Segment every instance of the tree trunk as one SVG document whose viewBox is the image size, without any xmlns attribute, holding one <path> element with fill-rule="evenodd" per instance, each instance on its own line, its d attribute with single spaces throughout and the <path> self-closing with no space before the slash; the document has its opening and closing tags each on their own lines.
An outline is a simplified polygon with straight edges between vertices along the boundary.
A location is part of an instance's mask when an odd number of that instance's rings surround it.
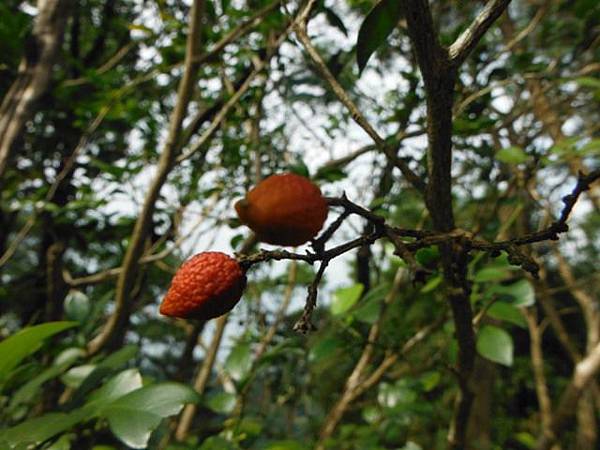
<svg viewBox="0 0 600 450">
<path fill-rule="evenodd" d="M 38 5 L 39 10 L 31 35 L 26 42 L 25 53 L 20 65 L 17 77 L 0 105 L 0 180 L 4 174 L 9 163 L 12 150 L 26 123 L 33 115 L 35 104 L 46 91 L 50 82 L 53 66 L 56 62 L 58 53 L 62 43 L 66 22 L 68 17 L 70 0 L 39 0 Z"/>
</svg>

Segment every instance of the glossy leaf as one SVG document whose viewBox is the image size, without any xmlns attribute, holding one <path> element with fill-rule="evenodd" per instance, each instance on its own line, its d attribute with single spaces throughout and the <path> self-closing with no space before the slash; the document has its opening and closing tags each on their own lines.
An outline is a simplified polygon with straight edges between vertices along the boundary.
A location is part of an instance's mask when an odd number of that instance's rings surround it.
<svg viewBox="0 0 600 450">
<path fill-rule="evenodd" d="M 71 404 L 77 404 L 83 401 L 88 392 L 98 386 L 105 377 L 109 376 L 126 364 L 135 356 L 138 350 L 137 346 L 130 345 L 124 347 L 100 361 L 92 371 L 85 378 L 78 387 L 71 400 Z"/>
<path fill-rule="evenodd" d="M 198 394 L 189 387 L 175 383 L 160 383 L 144 387 L 124 395 L 102 409 L 102 415 L 107 418 L 111 429 L 116 436 L 127 445 L 134 448 L 145 448 L 152 432 L 160 423 L 163 418 L 179 413 L 186 403 L 196 403 L 199 399 Z"/>
<path fill-rule="evenodd" d="M 0 342 L 0 383 L 7 375 L 13 369 L 25 358 L 31 354 L 36 352 L 49 337 L 76 326 L 77 322 L 51 322 L 25 328 L 22 330 Z"/>
<path fill-rule="evenodd" d="M 382 0 L 368 13 L 359 30 L 356 47 L 357 61 L 359 72 L 362 72 L 371 56 L 380 46 L 384 44 L 388 37 L 398 24 L 402 12 L 401 3 L 397 0 Z"/>
<path fill-rule="evenodd" d="M 527 324 L 525 319 L 519 309 L 513 305 L 502 301 L 498 301 L 493 304 L 487 311 L 487 315 L 493 318 L 511 323 L 518 326 L 523 328 L 527 328 Z"/>
<path fill-rule="evenodd" d="M 507 278 L 510 274 L 507 268 L 501 267 L 487 267 L 480 270 L 475 274 L 474 279 L 475 282 L 479 283 L 502 280 Z"/>
<path fill-rule="evenodd" d="M 335 291 L 331 305 L 332 314 L 336 315 L 340 315 L 348 311 L 359 299 L 363 291 L 364 287 L 362 284 L 358 283 L 354 285 L 346 288 L 342 288 Z"/>
<path fill-rule="evenodd" d="M 504 365 L 511 366 L 513 362 L 514 343 L 511 336 L 504 330 L 495 326 L 487 325 L 481 328 L 478 333 L 476 346 L 479 354 L 484 357 L 492 361 Z"/>
<path fill-rule="evenodd" d="M 88 397 L 87 405 L 91 406 L 100 412 L 103 407 L 111 403 L 115 400 L 133 391 L 142 387 L 142 377 L 137 369 L 128 369 L 121 372 L 109 380 L 97 390 L 91 393 Z"/>
<path fill-rule="evenodd" d="M 77 290 L 71 290 L 64 300 L 64 307 L 65 313 L 69 319 L 79 322 L 85 322 L 91 311 L 91 306 L 89 298 L 82 292 Z"/>
<path fill-rule="evenodd" d="M 64 351 L 57 357 L 53 365 L 44 370 L 38 375 L 19 388 L 11 397 L 10 409 L 14 410 L 19 404 L 31 401 L 43 385 L 46 382 L 59 376 L 79 358 L 82 356 L 82 349 L 72 348 Z"/>
<path fill-rule="evenodd" d="M 522 279 L 514 283 L 507 285 L 496 285 L 491 288 L 491 293 L 502 294 L 512 298 L 511 305 L 525 307 L 532 306 L 535 302 L 535 292 L 533 287 L 527 279 Z"/>
<path fill-rule="evenodd" d="M 236 404 L 236 395 L 225 392 L 219 392 L 219 393 L 212 395 L 207 399 L 205 403 L 209 408 L 218 413 L 224 414 L 228 414 L 232 412 Z"/>
<path fill-rule="evenodd" d="M 90 412 L 82 408 L 70 413 L 50 413 L 37 418 L 31 419 L 9 429 L 0 431 L 0 439 L 8 442 L 11 446 L 25 443 L 38 444 L 72 428 L 76 424 L 87 418 L 91 418 Z"/>
<path fill-rule="evenodd" d="M 348 35 L 348 31 L 342 20 L 332 9 L 327 7 L 322 7 L 329 24 L 333 26 L 342 32 L 346 36 Z"/>
<path fill-rule="evenodd" d="M 250 343 L 238 343 L 232 350 L 228 356 L 225 363 L 225 368 L 232 378 L 237 381 L 241 381 L 250 369 L 252 365 L 252 349 Z"/>
</svg>

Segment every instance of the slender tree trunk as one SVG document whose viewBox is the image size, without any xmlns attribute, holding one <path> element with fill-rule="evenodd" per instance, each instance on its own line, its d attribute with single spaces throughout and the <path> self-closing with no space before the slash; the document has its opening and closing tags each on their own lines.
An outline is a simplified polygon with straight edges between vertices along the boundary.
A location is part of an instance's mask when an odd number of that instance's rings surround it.
<svg viewBox="0 0 600 450">
<path fill-rule="evenodd" d="M 25 55 L 20 64 L 17 77 L 0 105 L 0 180 L 4 174 L 9 164 L 12 150 L 26 123 L 33 115 L 35 104 L 46 91 L 50 81 L 53 67 L 56 62 L 58 53 L 62 43 L 66 22 L 69 14 L 71 0 L 39 0 L 38 5 L 39 10 L 31 35 L 26 42 Z"/>
<path fill-rule="evenodd" d="M 469 442 L 469 449 L 476 450 L 488 450 L 492 448 L 491 432 L 492 414 L 493 388 L 495 380 L 496 370 L 494 364 L 484 358 L 476 357 L 473 373 L 473 377 L 478 383 L 467 427 L 467 442 Z"/>
</svg>

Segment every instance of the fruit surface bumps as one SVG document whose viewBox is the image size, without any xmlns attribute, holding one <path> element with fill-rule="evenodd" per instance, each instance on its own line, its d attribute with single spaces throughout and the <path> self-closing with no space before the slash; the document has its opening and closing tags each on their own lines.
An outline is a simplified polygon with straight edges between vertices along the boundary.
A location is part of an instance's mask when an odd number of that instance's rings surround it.
<svg viewBox="0 0 600 450">
<path fill-rule="evenodd" d="M 202 252 L 192 257 L 179 268 L 172 280 L 171 285 L 160 307 L 160 314 L 174 317 L 206 320 L 220 316 L 231 310 L 240 299 L 246 284 L 246 275 L 236 260 L 221 252 Z"/>
<path fill-rule="evenodd" d="M 318 187 L 305 177 L 291 173 L 273 175 L 263 180 L 247 193 L 246 197 L 235 204 L 235 208 L 241 221 L 255 232 L 260 241 L 276 245 L 294 246 L 303 244 L 316 236 L 323 226 L 328 214 L 328 206 Z"/>
</svg>

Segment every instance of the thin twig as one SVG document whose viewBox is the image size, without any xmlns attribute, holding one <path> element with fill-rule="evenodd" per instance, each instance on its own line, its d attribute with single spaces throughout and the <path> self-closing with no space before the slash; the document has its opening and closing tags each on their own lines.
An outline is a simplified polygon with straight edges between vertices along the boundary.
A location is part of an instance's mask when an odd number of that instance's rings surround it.
<svg viewBox="0 0 600 450">
<path fill-rule="evenodd" d="M 303 312 L 301 316 L 292 329 L 302 334 L 307 334 L 315 328 L 311 321 L 312 315 L 317 303 L 318 287 L 329 261 L 328 259 L 324 259 L 321 263 L 319 268 L 308 290 L 308 294 Z"/>
<path fill-rule="evenodd" d="M 56 192 L 66 177 L 72 170 L 79 155 L 87 147 L 92 136 L 98 128 L 114 104 L 114 97 L 109 104 L 105 105 L 91 122 L 79 139 L 78 144 L 66 160 L 61 171 L 59 172 L 47 191 L 43 202 L 35 205 L 32 213 L 24 225 L 11 242 L 9 246 L 0 258 L 0 267 L 7 263 L 14 254 L 21 243 L 27 236 L 29 232 L 34 226 L 37 219 L 47 203 L 52 201 Z"/>
<path fill-rule="evenodd" d="M 237 105 L 241 97 L 247 92 L 255 78 L 264 70 L 279 47 L 289 33 L 289 29 L 279 35 L 275 45 L 268 50 L 265 58 L 257 64 L 235 93 L 229 99 L 218 112 L 214 117 L 210 124 L 198 139 L 194 142 L 189 150 L 177 157 L 176 162 L 180 163 L 189 158 L 205 146 L 209 140 L 219 128 L 233 107 Z"/>
<path fill-rule="evenodd" d="M 371 125 L 363 114 L 344 89 L 330 71 L 319 53 L 312 44 L 310 39 L 306 31 L 306 20 L 308 13 L 304 16 L 300 16 L 293 24 L 296 35 L 302 44 L 310 58 L 315 65 L 318 71 L 344 106 L 348 109 L 353 120 L 371 137 L 378 149 L 394 162 L 395 165 L 399 168 L 406 179 L 418 190 L 423 192 L 425 188 L 425 184 L 421 178 L 413 171 L 403 159 L 398 158 L 393 150 Z M 310 0 L 308 9 L 314 4 L 314 0 Z"/>
</svg>

